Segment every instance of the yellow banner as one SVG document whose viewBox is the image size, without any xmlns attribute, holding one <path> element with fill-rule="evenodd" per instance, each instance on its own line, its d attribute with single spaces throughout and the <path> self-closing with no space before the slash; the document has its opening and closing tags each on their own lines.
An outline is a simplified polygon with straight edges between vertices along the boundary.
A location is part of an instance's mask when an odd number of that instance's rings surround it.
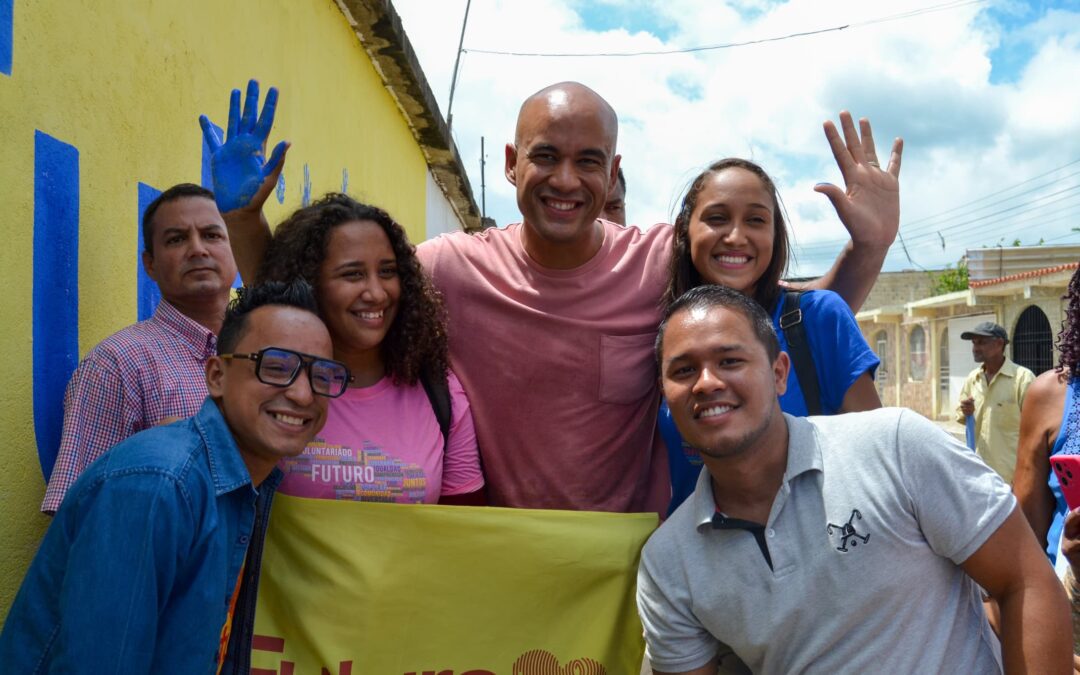
<svg viewBox="0 0 1080 675">
<path fill-rule="evenodd" d="M 639 673 L 643 654 L 642 632 L 633 598 L 640 549 L 657 524 L 656 514 L 621 514 L 369 503 L 307 499 L 278 495 L 275 500 L 262 566 L 252 663 L 254 675 L 617 675 Z"/>
</svg>

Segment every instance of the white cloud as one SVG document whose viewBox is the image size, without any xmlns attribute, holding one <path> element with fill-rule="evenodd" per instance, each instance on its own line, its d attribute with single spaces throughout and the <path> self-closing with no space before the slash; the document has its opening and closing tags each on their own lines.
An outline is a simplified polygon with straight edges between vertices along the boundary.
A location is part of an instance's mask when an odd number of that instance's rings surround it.
<svg viewBox="0 0 1080 675">
<path fill-rule="evenodd" d="M 895 21 L 859 25 L 877 18 L 927 7 L 931 0 L 878 3 L 802 0 L 786 2 L 683 0 L 649 3 L 649 15 L 663 22 L 667 42 L 640 30 L 589 31 L 576 11 L 582 0 L 473 0 L 465 42 L 465 48 L 548 52 L 621 52 L 666 49 L 744 41 L 850 24 L 846 30 L 750 46 L 677 55 L 617 58 L 526 58 L 469 53 L 463 57 L 454 104 L 454 134 L 475 190 L 479 191 L 479 143 L 486 136 L 488 212 L 501 224 L 519 220 L 513 189 L 502 176 L 503 144 L 512 138 L 517 109 L 524 97 L 553 82 L 570 79 L 584 82 L 606 97 L 620 114 L 619 147 L 629 182 L 628 211 L 633 222 L 646 224 L 669 220 L 682 187 L 704 166 L 721 156 L 746 156 L 761 162 L 776 179 L 794 223 L 801 273 L 823 272 L 846 236 L 824 197 L 811 190 L 816 181 L 839 181 L 820 123 L 844 107 L 873 121 L 879 154 L 885 156 L 894 135 L 907 139 L 901 179 L 903 222 L 925 218 L 998 191 L 1080 157 L 1080 37 L 1067 27 L 1080 25 L 1080 13 L 1055 9 L 1011 33 L 986 13 L 987 4 L 966 5 Z M 930 267 L 957 260 L 965 248 L 1018 237 L 1029 243 L 1062 235 L 1079 222 L 1040 216 L 1039 212 L 1019 211 L 1018 226 L 998 217 L 965 226 L 962 208 L 956 218 L 911 225 L 908 247 L 917 263 Z M 444 111 L 465 2 L 394 0 L 406 30 Z M 1014 83 L 991 84 L 991 55 L 1004 39 L 1027 42 L 1034 54 Z M 910 267 L 898 244 L 887 261 L 887 268 Z M 634 7 L 630 0 L 604 0 L 612 12 Z"/>
</svg>

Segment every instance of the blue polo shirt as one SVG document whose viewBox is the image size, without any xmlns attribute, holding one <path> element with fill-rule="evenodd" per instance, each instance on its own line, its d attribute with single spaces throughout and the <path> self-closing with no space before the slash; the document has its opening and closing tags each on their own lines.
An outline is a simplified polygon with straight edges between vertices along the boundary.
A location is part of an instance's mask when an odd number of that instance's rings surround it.
<svg viewBox="0 0 1080 675">
<path fill-rule="evenodd" d="M 120 443 L 92 464 L 71 487 L 47 532 L 11 608 L 0 637 L 0 662 L 6 672 L 206 673 L 215 670 L 220 636 L 242 567 L 244 576 L 223 672 L 247 672 L 261 547 L 272 495 L 282 475 L 277 470 L 256 489 L 218 406 L 208 398 L 194 418 L 141 432 Z"/>
</svg>

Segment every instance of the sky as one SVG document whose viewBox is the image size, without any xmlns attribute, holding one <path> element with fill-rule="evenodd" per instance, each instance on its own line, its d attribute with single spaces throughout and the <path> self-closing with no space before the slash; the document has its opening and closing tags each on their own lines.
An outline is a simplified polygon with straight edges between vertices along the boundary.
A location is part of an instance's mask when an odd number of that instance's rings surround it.
<svg viewBox="0 0 1080 675">
<path fill-rule="evenodd" d="M 1014 0 L 896 0 L 889 2 L 821 0 L 472 0 L 454 97 L 452 131 L 479 205 L 481 198 L 480 143 L 485 137 L 485 211 L 501 226 L 520 220 L 514 190 L 503 175 L 505 143 L 512 140 L 517 111 L 525 97 L 552 83 L 575 79 L 593 88 L 611 103 L 620 117 L 618 148 L 628 183 L 627 220 L 642 227 L 671 221 L 687 184 L 710 162 L 730 155 L 756 160 L 775 179 L 788 214 L 794 246 L 790 276 L 818 275 L 829 267 L 848 237 L 826 198 L 811 189 L 817 182 L 843 183 L 822 131 L 822 122 L 845 110 L 871 121 L 880 157 L 887 157 L 894 136 L 905 138 L 901 176 L 901 235 L 886 257 L 885 271 L 954 266 L 970 247 L 1080 243 L 1080 167 L 1080 0 L 1018 2 Z M 392 0 L 445 118 L 466 0 Z M 675 50 L 765 40 L 809 32 L 817 33 L 748 45 L 664 55 L 535 57 L 488 54 L 481 50 L 554 54 L 585 54 Z"/>
</svg>

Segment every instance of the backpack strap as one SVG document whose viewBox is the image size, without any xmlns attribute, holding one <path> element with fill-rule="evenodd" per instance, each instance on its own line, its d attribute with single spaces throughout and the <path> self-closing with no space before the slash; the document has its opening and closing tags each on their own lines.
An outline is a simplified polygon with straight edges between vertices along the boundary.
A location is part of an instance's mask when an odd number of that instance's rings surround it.
<svg viewBox="0 0 1080 675">
<path fill-rule="evenodd" d="M 786 338 L 789 354 L 799 382 L 809 415 L 819 415 L 823 413 L 821 402 L 820 388 L 815 366 L 802 318 L 801 300 L 803 291 L 785 291 L 783 295 L 783 305 L 779 325 Z"/>
<path fill-rule="evenodd" d="M 429 373 L 425 372 L 421 374 L 420 380 L 431 405 L 444 440 L 444 453 L 447 449 L 452 418 L 451 399 L 446 375 L 432 377 Z"/>
</svg>

